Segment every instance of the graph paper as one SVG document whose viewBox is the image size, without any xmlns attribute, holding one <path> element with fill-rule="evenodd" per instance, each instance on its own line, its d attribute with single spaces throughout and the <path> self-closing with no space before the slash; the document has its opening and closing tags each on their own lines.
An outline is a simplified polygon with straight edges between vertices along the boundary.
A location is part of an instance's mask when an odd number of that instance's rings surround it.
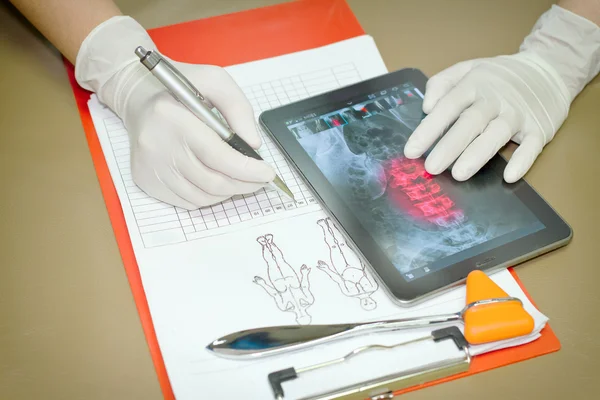
<svg viewBox="0 0 600 400">
<path fill-rule="evenodd" d="M 283 213 L 294 215 L 313 211 L 320 208 L 316 200 L 296 172 L 291 167 L 269 136 L 259 128 L 264 143 L 259 152 L 266 162 L 275 168 L 278 174 L 293 192 L 296 199 L 295 203 L 269 187 L 252 194 L 235 196 L 219 204 L 191 211 L 169 205 L 145 194 L 133 181 L 130 166 L 129 136 L 121 120 L 96 100 L 90 103 L 90 109 L 100 123 L 97 129 L 108 137 L 108 152 L 116 161 L 120 178 L 125 187 L 127 200 L 132 209 L 136 225 L 145 247 L 152 247 L 188 241 L 222 233 L 226 228 L 242 224 L 257 223 Z M 257 121 L 261 112 L 282 105 L 322 93 L 326 91 L 357 82 L 362 78 L 354 63 L 350 62 L 344 64 L 241 87 L 254 109 Z"/>
</svg>

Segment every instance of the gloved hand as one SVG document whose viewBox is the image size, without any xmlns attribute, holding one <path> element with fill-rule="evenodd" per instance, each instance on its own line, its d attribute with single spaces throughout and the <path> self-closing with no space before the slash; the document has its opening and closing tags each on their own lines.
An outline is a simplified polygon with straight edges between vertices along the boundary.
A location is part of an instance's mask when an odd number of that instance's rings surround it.
<svg viewBox="0 0 600 400">
<path fill-rule="evenodd" d="M 168 91 L 142 64 L 134 52 L 139 45 L 151 50 L 158 50 L 147 32 L 131 17 L 112 17 L 91 32 L 82 45 L 77 57 L 75 68 L 77 82 L 84 88 L 97 93 L 99 99 L 121 118 L 129 134 L 132 178 L 137 185 L 149 195 L 167 203 L 190 210 L 220 202 L 234 195 L 255 192 L 275 178 L 275 171 L 265 162 L 244 156 L 230 147 L 212 130 L 173 97 Z M 186 64 L 167 59 L 193 83 L 209 102 L 219 110 L 234 131 L 256 149 L 260 147 L 261 140 L 256 128 L 252 107 L 241 90 L 224 69 L 215 66 Z"/>
<path fill-rule="evenodd" d="M 419 158 L 435 145 L 425 160 L 425 169 L 432 174 L 438 174 L 452 166 L 452 175 L 457 181 L 467 180 L 483 166 L 510 140 L 520 144 L 509 161 L 504 173 L 504 179 L 511 184 L 525 175 L 545 146 L 551 141 L 566 118 L 572 101 L 584 87 L 600 71 L 600 29 L 594 23 L 558 6 L 553 7 L 540 17 L 530 34 L 526 37 L 517 54 L 465 61 L 457 64 L 432 77 L 427 83 L 423 106 L 423 110 L 427 115 L 409 138 L 404 151 L 407 158 Z"/>
</svg>

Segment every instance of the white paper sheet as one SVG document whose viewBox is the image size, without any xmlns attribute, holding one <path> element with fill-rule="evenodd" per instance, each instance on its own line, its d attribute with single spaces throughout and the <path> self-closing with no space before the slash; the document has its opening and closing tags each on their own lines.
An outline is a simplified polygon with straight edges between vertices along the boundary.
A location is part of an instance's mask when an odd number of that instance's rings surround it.
<svg viewBox="0 0 600 400">
<path fill-rule="evenodd" d="M 293 172 L 268 137 L 264 137 L 263 157 L 276 164 L 280 174 L 302 199 L 300 206 L 286 204 L 276 192 L 269 190 L 231 200 L 207 209 L 190 212 L 172 207 L 148 197 L 131 182 L 127 133 L 121 121 L 92 96 L 89 106 L 104 153 L 122 205 L 159 343 L 174 392 L 178 399 L 217 398 L 272 398 L 267 379 L 268 372 L 292 366 L 300 367 L 339 357 L 358 346 L 376 343 L 396 343 L 429 331 L 419 330 L 356 338 L 304 351 L 257 361 L 235 361 L 218 358 L 204 348 L 217 337 L 238 330 L 268 325 L 350 322 L 416 315 L 429 315 L 459 311 L 465 304 L 464 288 L 459 288 L 413 308 L 401 309 L 387 298 L 380 285 L 367 270 L 364 277 L 370 282 L 370 289 L 359 296 L 349 296 L 320 266 L 319 262 L 331 263 L 329 249 L 324 237 L 323 224 L 330 222 L 310 193 Z M 257 114 L 266 109 L 388 72 L 371 37 L 364 36 L 322 48 L 227 68 L 249 97 Z M 388 374 L 388 367 L 404 370 L 425 361 L 424 354 L 445 358 L 456 357 L 456 352 L 448 346 L 448 352 L 407 350 L 406 357 L 391 359 L 382 352 L 370 356 L 375 358 L 373 373 Z M 538 332 L 544 325 L 547 319 L 533 307 L 509 273 L 503 270 L 492 277 L 508 294 L 523 299 L 527 310 L 535 317 Z M 330 382 L 342 383 L 350 377 L 363 376 L 359 359 L 343 369 L 324 371 Z M 280 283 L 275 274 L 295 284 L 294 297 L 282 298 L 271 288 Z M 535 333 L 526 339 L 473 347 L 472 352 L 479 353 L 535 339 L 539 336 Z M 326 388 L 290 383 L 289 399 Z M 284 311 L 283 304 L 288 300 L 296 309 Z"/>
</svg>

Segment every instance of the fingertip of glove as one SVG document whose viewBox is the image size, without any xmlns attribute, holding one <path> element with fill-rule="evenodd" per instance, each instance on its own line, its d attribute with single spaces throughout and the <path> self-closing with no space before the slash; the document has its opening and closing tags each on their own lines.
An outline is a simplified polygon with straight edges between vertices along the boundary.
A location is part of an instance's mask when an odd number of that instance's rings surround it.
<svg viewBox="0 0 600 400">
<path fill-rule="evenodd" d="M 471 178 L 474 173 L 473 169 L 469 167 L 462 167 L 456 168 L 456 167 L 452 169 L 452 175 L 455 180 L 461 182 L 463 182 Z"/>
<path fill-rule="evenodd" d="M 257 134 L 255 135 L 253 135 L 247 139 L 246 143 L 254 149 L 254 150 L 258 150 L 262 145 L 262 141 L 259 135 Z"/>
<path fill-rule="evenodd" d="M 532 163 L 523 163 L 522 157 L 515 157 L 515 155 L 522 156 L 522 154 L 517 154 L 515 152 L 505 168 L 503 175 L 504 180 L 508 183 L 515 183 L 524 176 L 529 169 Z"/>
<path fill-rule="evenodd" d="M 409 142 L 405 145 L 404 149 L 404 153 L 405 157 L 411 159 L 415 159 L 421 156 L 423 153 L 422 149 L 417 145 L 413 143 Z"/>
<path fill-rule="evenodd" d="M 441 174 L 444 170 L 445 169 L 441 166 L 442 162 L 438 158 L 434 158 L 430 155 L 425 161 L 425 165 L 424 166 L 426 170 L 429 174 L 436 175 Z"/>
<path fill-rule="evenodd" d="M 248 116 L 244 121 L 241 117 L 232 124 L 236 126 L 234 129 L 238 135 L 246 141 L 246 143 L 254 149 L 257 150 L 262 146 L 262 139 L 259 131 L 254 122 L 253 116 L 250 112 Z M 238 115 L 244 115 L 242 112 Z"/>
<path fill-rule="evenodd" d="M 510 184 L 517 182 L 524 174 L 524 173 L 520 171 L 517 171 L 509 166 L 505 169 L 503 176 L 505 181 Z"/>
<path fill-rule="evenodd" d="M 277 174 L 274 168 L 270 166 L 268 166 L 268 173 L 266 174 L 267 178 L 266 182 L 270 182 L 274 180 L 277 175 Z"/>
<path fill-rule="evenodd" d="M 276 178 L 276 172 L 274 167 L 265 162 L 261 160 L 257 160 L 249 157 L 246 165 L 246 169 L 249 174 L 249 178 L 252 177 L 254 182 L 262 182 L 266 183 L 271 182 Z"/>
<path fill-rule="evenodd" d="M 426 95 L 423 101 L 422 110 L 425 114 L 431 114 L 436 103 L 435 100 L 431 99 L 431 97 L 428 97 Z"/>
</svg>

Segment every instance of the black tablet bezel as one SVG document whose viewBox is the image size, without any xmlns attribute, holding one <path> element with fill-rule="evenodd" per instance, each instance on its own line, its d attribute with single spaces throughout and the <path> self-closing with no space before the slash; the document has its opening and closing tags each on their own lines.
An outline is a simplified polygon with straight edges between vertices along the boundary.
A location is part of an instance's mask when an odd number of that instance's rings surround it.
<svg viewBox="0 0 600 400">
<path fill-rule="evenodd" d="M 411 68 L 396 71 L 293 103 L 275 108 L 262 113 L 259 118 L 261 124 L 323 206 L 328 215 L 334 219 L 376 273 L 396 302 L 402 304 L 413 303 L 418 300 L 463 282 L 469 272 L 477 269 L 489 272 L 496 269 L 512 266 L 566 244 L 571 239 L 572 229 L 555 211 L 525 180 L 509 185 L 510 189 L 545 226 L 542 230 L 449 266 L 412 281 L 406 281 L 351 211 L 286 126 L 285 121 L 312 113 L 325 113 L 344 107 L 352 102 L 362 102 L 369 94 L 407 83 L 411 83 L 424 94 L 427 78 L 420 70 Z M 507 161 L 498 153 L 484 168 L 492 168 L 501 176 Z"/>
</svg>

